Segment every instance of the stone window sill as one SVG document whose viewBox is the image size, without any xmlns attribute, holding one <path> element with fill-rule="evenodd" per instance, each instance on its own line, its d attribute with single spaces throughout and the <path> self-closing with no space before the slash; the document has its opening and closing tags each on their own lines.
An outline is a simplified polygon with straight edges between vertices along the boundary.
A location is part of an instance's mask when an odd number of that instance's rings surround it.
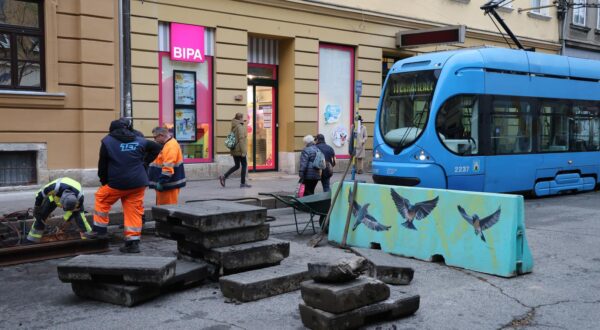
<svg viewBox="0 0 600 330">
<path fill-rule="evenodd" d="M 571 29 L 584 32 L 586 33 L 590 31 L 591 29 L 592 28 L 580 25 L 572 24 L 571 22 L 570 27 Z"/>
<path fill-rule="evenodd" d="M 533 12 L 529 12 L 527 13 L 528 17 L 541 20 L 548 21 L 552 19 L 552 17 L 550 16 L 545 15 L 538 13 Z"/>
<path fill-rule="evenodd" d="M 60 108 L 65 106 L 65 93 L 59 93 L 37 92 L 28 91 L 0 90 L 0 107 L 13 107 L 18 108 L 22 107 L 27 108 Z"/>
</svg>

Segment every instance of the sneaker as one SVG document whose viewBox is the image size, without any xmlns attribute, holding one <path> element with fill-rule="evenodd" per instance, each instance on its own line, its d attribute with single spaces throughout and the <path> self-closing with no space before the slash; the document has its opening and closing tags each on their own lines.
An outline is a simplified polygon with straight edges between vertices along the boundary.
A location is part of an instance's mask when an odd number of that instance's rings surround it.
<svg viewBox="0 0 600 330">
<path fill-rule="evenodd" d="M 225 178 L 223 176 L 219 176 L 219 181 L 222 187 L 225 187 Z"/>
<path fill-rule="evenodd" d="M 240 188 L 251 188 L 252 186 L 248 184 L 244 184 L 246 183 L 242 184 L 241 183 Z"/>
<path fill-rule="evenodd" d="M 135 240 L 131 241 L 126 241 L 123 246 L 122 245 L 119 249 L 120 252 L 125 253 L 140 253 L 139 242 L 139 240 Z"/>
</svg>

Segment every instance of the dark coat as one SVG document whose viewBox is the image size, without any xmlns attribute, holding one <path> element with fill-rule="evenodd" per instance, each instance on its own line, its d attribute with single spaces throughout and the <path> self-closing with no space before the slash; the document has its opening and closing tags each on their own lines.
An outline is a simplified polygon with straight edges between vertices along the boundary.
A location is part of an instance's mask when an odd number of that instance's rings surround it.
<svg viewBox="0 0 600 330">
<path fill-rule="evenodd" d="M 330 166 L 332 168 L 336 165 L 335 160 L 335 152 L 333 148 L 325 143 L 326 142 L 320 142 L 316 144 L 316 146 L 324 155 L 326 161 Z M 322 176 L 327 177 L 331 177 L 333 174 L 332 170 L 330 173 L 326 168 L 325 170 L 323 170 Z"/>
<path fill-rule="evenodd" d="M 321 170 L 313 167 L 309 165 L 314 161 L 318 149 L 315 144 L 311 142 L 302 150 L 300 158 L 300 162 L 299 175 L 301 179 L 310 180 L 321 180 Z"/>
</svg>

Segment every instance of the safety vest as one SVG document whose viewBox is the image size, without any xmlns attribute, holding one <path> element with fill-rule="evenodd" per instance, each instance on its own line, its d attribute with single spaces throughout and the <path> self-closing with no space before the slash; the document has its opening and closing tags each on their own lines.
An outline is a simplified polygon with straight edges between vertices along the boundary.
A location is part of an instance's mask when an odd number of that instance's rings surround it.
<svg viewBox="0 0 600 330">
<path fill-rule="evenodd" d="M 44 197 L 48 197 L 52 201 L 58 205 L 56 206 L 62 207 L 60 204 L 60 198 L 66 190 L 73 192 L 77 197 L 80 207 L 83 207 L 84 194 L 80 183 L 73 179 L 67 177 L 63 177 L 52 181 L 39 190 L 36 195 L 36 205 L 40 205 Z"/>
<path fill-rule="evenodd" d="M 164 190 L 167 190 L 184 187 L 186 183 L 183 158 L 182 152 L 179 144 L 173 137 L 166 142 L 157 158 L 150 164 L 148 172 L 150 188 L 155 188 L 157 182 L 160 182 Z"/>
</svg>

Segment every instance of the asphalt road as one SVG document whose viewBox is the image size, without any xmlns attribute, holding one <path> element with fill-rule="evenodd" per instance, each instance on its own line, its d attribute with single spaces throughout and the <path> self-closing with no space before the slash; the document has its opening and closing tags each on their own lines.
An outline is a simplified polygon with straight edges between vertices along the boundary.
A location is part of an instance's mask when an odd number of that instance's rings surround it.
<svg viewBox="0 0 600 330">
<path fill-rule="evenodd" d="M 396 321 L 371 325 L 366 329 L 508 329 L 512 328 L 539 329 L 597 329 L 600 322 L 600 258 L 597 254 L 600 243 L 600 191 L 583 194 L 526 200 L 526 234 L 534 260 L 534 268 L 531 274 L 508 279 L 450 267 L 440 264 L 398 257 L 399 264 L 415 268 L 415 276 L 410 286 L 399 286 L 392 289 L 421 295 L 421 307 L 414 316 Z M 133 308 L 127 308 L 76 298 L 69 285 L 61 283 L 57 278 L 56 265 L 62 260 L 53 260 L 0 268 L 0 329 L 58 328 L 63 329 L 89 328 L 102 329 L 172 329 L 177 328 L 216 329 L 302 329 L 297 306 L 301 299 L 299 291 L 244 304 L 227 303 L 216 283 L 210 283 L 192 289 L 163 296 Z M 309 248 L 304 244 L 311 236 L 286 233 L 275 236 L 292 240 L 292 254 L 285 262 L 303 263 L 321 258 L 335 258 L 346 255 L 345 251 L 329 246 Z M 143 242 L 144 253 L 152 255 L 173 255 L 176 243 L 147 236 Z M 290 213 L 279 211 L 276 222 L 292 221 Z"/>
</svg>

